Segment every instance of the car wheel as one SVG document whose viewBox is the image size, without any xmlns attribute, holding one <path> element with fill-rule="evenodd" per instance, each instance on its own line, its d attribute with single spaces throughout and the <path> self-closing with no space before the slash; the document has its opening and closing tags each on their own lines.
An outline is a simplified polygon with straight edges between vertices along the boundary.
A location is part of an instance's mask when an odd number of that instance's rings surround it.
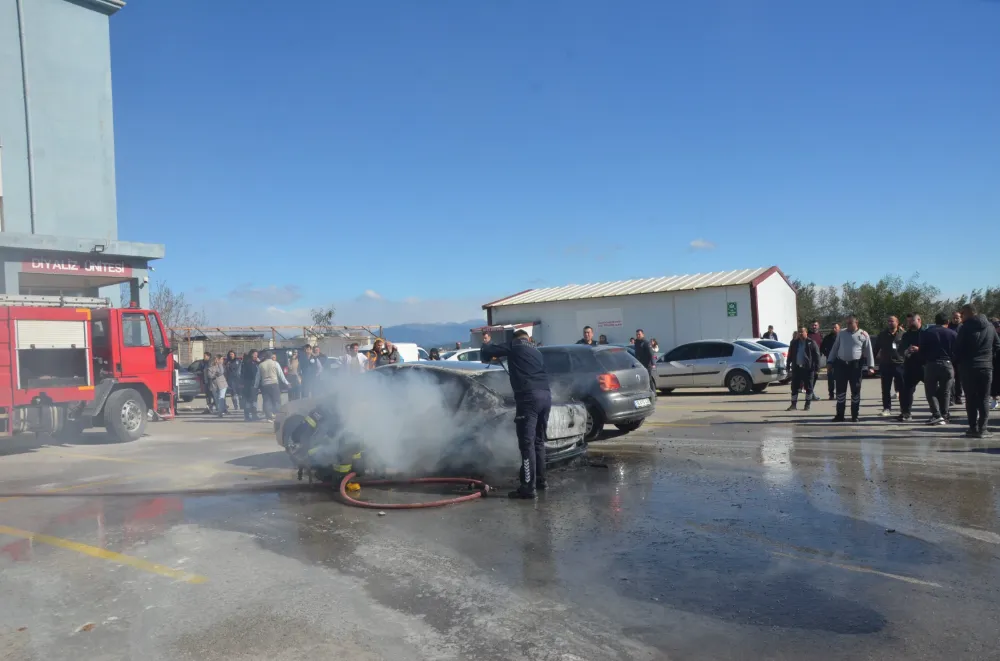
<svg viewBox="0 0 1000 661">
<path fill-rule="evenodd" d="M 769 384 L 756 384 L 752 386 L 752 392 L 757 393 L 761 393 L 765 391 Z"/>
<path fill-rule="evenodd" d="M 193 401 L 194 400 L 194 396 L 186 395 L 188 396 L 185 396 L 181 397 L 181 401 L 185 403 L 189 403 Z"/>
<path fill-rule="evenodd" d="M 631 433 L 637 431 L 643 424 L 645 420 L 641 420 L 631 422 L 615 424 L 615 427 L 619 430 L 625 433 Z"/>
<path fill-rule="evenodd" d="M 726 379 L 726 386 L 732 394 L 743 395 L 748 394 L 752 391 L 753 383 L 751 377 L 747 372 L 740 370 L 735 370 L 728 375 Z"/>
<path fill-rule="evenodd" d="M 589 405 L 587 408 L 587 415 L 584 440 L 588 443 L 597 440 L 604 427 L 604 419 L 603 412 L 595 405 Z"/>
</svg>

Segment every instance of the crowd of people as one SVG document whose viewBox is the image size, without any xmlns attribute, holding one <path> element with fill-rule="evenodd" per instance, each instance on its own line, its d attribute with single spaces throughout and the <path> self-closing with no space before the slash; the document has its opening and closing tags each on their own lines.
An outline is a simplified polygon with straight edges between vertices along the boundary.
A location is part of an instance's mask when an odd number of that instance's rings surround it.
<svg viewBox="0 0 1000 661">
<path fill-rule="evenodd" d="M 898 401 L 898 422 L 911 421 L 916 388 L 922 383 L 930 411 L 927 425 L 945 425 L 952 421 L 951 407 L 964 404 L 968 423 L 966 436 L 980 438 L 991 435 L 987 425 L 990 410 L 996 408 L 1000 389 L 1000 379 L 993 377 L 1000 366 L 1000 320 L 986 318 L 970 303 L 950 316 L 940 313 L 935 316 L 934 325 L 925 328 L 920 313 L 907 313 L 903 327 L 896 316 L 888 316 L 885 328 L 873 340 L 867 332 L 861 329 L 855 316 L 849 316 L 843 329 L 837 323 L 826 337 L 820 335 L 818 321 L 799 329 L 788 349 L 788 361 L 792 376 L 790 411 L 797 409 L 800 391 L 805 391 L 805 409 L 820 398 L 814 391 L 823 356 L 827 362 L 827 383 L 829 398 L 836 401 L 835 423 L 846 421 L 847 390 L 850 389 L 851 421 L 859 420 L 863 375 L 878 373 L 881 384 L 882 417 L 893 417 L 893 390 Z"/>
</svg>

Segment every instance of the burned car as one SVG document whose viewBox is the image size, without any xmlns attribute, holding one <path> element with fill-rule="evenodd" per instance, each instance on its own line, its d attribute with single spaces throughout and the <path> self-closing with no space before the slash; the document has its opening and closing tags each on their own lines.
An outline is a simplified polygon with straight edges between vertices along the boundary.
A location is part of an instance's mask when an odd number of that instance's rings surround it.
<svg viewBox="0 0 1000 661">
<path fill-rule="evenodd" d="M 362 472 L 368 476 L 390 474 L 475 476 L 518 466 L 518 454 L 514 420 L 516 407 L 506 371 L 502 366 L 460 362 L 422 361 L 385 366 L 364 374 L 344 374 L 326 384 L 326 389 L 320 396 L 286 403 L 275 421 L 276 442 L 287 451 L 297 468 L 325 481 L 334 481 L 350 472 Z M 562 462 L 585 453 L 586 410 L 581 403 L 554 400 L 547 427 L 547 464 Z"/>
</svg>

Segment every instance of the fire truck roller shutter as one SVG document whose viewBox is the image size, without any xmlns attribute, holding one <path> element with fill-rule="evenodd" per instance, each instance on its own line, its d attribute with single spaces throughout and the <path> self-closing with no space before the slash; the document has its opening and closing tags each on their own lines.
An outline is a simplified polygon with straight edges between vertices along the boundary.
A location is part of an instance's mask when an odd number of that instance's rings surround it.
<svg viewBox="0 0 1000 661">
<path fill-rule="evenodd" d="M 16 320 L 17 349 L 52 349 L 87 348 L 86 321 L 32 320 Z"/>
</svg>

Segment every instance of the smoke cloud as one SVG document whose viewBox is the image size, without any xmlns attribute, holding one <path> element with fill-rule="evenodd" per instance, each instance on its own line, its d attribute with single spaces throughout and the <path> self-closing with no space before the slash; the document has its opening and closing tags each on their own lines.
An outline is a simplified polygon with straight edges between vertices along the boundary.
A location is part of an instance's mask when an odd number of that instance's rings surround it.
<svg viewBox="0 0 1000 661">
<path fill-rule="evenodd" d="M 486 470 L 516 465 L 518 456 L 511 412 L 488 392 L 465 388 L 462 378 L 439 377 L 436 369 L 401 369 L 362 374 L 339 374 L 325 385 L 324 392 L 313 399 L 293 401 L 285 407 L 288 414 L 308 414 L 319 406 L 327 417 L 332 442 L 310 455 L 317 464 L 334 464 L 341 441 L 358 442 L 363 449 L 366 466 L 378 465 L 390 473 L 418 475 L 439 471 L 445 465 L 460 470 L 463 464 L 474 465 Z M 316 435 L 324 431 L 322 424 Z"/>
</svg>

